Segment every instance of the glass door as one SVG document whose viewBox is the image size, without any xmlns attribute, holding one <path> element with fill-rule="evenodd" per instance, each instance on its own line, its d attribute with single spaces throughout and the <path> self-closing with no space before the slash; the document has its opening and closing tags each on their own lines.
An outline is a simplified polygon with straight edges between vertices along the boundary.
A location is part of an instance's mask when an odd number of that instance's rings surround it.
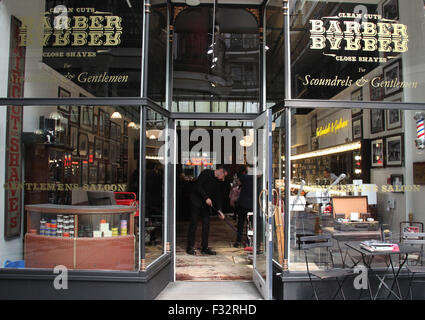
<svg viewBox="0 0 425 320">
<path fill-rule="evenodd" d="M 254 123 L 254 174 L 255 178 L 254 183 L 254 247 L 253 254 L 254 258 L 253 269 L 253 280 L 264 299 L 272 299 L 272 254 L 273 246 L 272 219 L 273 213 L 272 206 L 271 169 L 271 147 L 270 149 L 272 139 L 271 132 L 272 128 L 271 115 L 271 111 L 267 110 L 262 115 L 258 117 Z"/>
</svg>

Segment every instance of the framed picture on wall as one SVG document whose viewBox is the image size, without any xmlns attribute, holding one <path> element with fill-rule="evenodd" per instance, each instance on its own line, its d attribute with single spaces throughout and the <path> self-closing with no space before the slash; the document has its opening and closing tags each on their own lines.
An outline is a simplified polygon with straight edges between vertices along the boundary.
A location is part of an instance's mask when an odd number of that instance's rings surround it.
<svg viewBox="0 0 425 320">
<path fill-rule="evenodd" d="M 110 184 L 112 183 L 112 166 L 111 164 L 107 164 L 106 166 L 105 173 L 105 183 Z"/>
<path fill-rule="evenodd" d="M 387 130 L 390 130 L 403 127 L 402 126 L 402 111 L 399 109 L 389 109 L 386 111 L 387 115 L 386 114 L 387 122 Z"/>
<path fill-rule="evenodd" d="M 111 183 L 115 184 L 118 183 L 117 175 L 118 167 L 117 165 L 112 165 L 111 178 Z"/>
<path fill-rule="evenodd" d="M 392 174 L 391 177 L 391 184 L 394 190 L 396 190 L 393 192 L 403 193 L 402 188 L 402 187 L 404 184 L 404 178 L 402 174 Z"/>
<path fill-rule="evenodd" d="M 69 145 L 72 149 L 73 147 L 72 155 L 77 155 L 78 149 L 78 127 L 73 125 L 70 125 L 69 128 Z"/>
<path fill-rule="evenodd" d="M 79 156 L 83 157 L 87 157 L 87 156 L 89 152 L 89 139 L 87 134 L 82 132 L 79 133 L 78 142 L 78 152 Z"/>
<path fill-rule="evenodd" d="M 90 131 L 93 130 L 93 115 L 94 117 L 93 111 L 93 107 L 89 106 L 81 106 L 81 124 L 80 122 L 81 127 L 85 129 Z"/>
<path fill-rule="evenodd" d="M 123 137 L 123 159 L 128 159 L 128 137 Z"/>
<path fill-rule="evenodd" d="M 382 6 L 382 15 L 384 19 L 394 20 L 398 20 L 399 18 L 398 0 L 388 0 L 384 2 Z"/>
<path fill-rule="evenodd" d="M 384 166 L 384 140 L 383 138 L 379 138 L 371 141 L 371 167 L 378 168 L 383 168 Z"/>
<path fill-rule="evenodd" d="M 69 141 L 68 139 L 69 131 L 69 114 L 59 111 L 61 118 L 58 120 L 56 120 L 57 124 L 57 130 L 56 141 L 61 144 L 68 145 Z"/>
<path fill-rule="evenodd" d="M 122 140 L 121 139 L 122 133 L 121 129 L 121 125 L 117 124 L 116 125 L 116 136 L 118 141 Z"/>
<path fill-rule="evenodd" d="M 100 136 L 104 136 L 104 111 L 101 109 L 99 109 L 98 127 L 98 133 Z"/>
<path fill-rule="evenodd" d="M 58 97 L 61 98 L 67 98 L 71 97 L 71 93 L 63 88 L 62 87 L 58 87 Z M 58 106 L 58 110 L 61 110 L 68 113 L 70 112 L 70 106 Z"/>
<path fill-rule="evenodd" d="M 384 97 L 384 91 L 382 87 L 378 86 L 373 86 L 371 81 L 369 85 L 370 91 L 370 100 L 373 101 L 382 101 Z M 381 75 L 377 77 L 381 79 L 383 78 L 383 75 Z"/>
<path fill-rule="evenodd" d="M 351 93 L 351 101 L 363 101 L 363 93 L 362 88 L 359 88 Z M 362 109 L 360 108 L 353 108 L 352 110 L 351 108 L 352 117 L 354 117 L 359 115 L 362 113 Z"/>
<path fill-rule="evenodd" d="M 98 133 L 98 115 L 94 114 L 93 117 L 93 131 L 92 131 L 96 136 Z"/>
<path fill-rule="evenodd" d="M 70 106 L 70 122 L 75 124 L 78 125 L 80 124 L 80 107 L 78 106 Z"/>
<path fill-rule="evenodd" d="M 362 139 L 363 137 L 363 117 L 361 116 L 359 117 L 353 118 L 352 123 L 352 134 L 353 140 Z"/>
<path fill-rule="evenodd" d="M 102 158 L 106 160 L 110 159 L 109 158 L 110 150 L 110 145 L 109 141 L 104 141 L 103 144 L 103 149 Z"/>
<path fill-rule="evenodd" d="M 102 159 L 103 151 L 103 140 L 102 140 L 97 137 L 95 137 L 94 142 L 94 158 L 97 159 Z"/>
<path fill-rule="evenodd" d="M 89 184 L 95 184 L 99 181 L 97 179 L 98 177 L 98 168 L 96 164 L 89 166 Z"/>
<path fill-rule="evenodd" d="M 80 161 L 81 169 L 81 184 L 88 184 L 89 182 L 89 175 L 88 168 L 89 168 L 87 160 L 82 160 Z"/>
<path fill-rule="evenodd" d="M 385 130 L 385 113 L 383 109 L 371 109 L 370 112 L 370 124 L 371 132 L 372 134 L 377 133 L 378 133 Z"/>
<path fill-rule="evenodd" d="M 98 167 L 98 183 L 102 183 L 101 184 L 105 183 L 105 166 L 103 162 L 99 162 Z"/>
<path fill-rule="evenodd" d="M 401 65 L 400 60 L 395 61 L 395 62 L 384 68 L 384 81 L 388 83 L 392 81 L 397 81 L 402 82 L 401 71 Z M 390 87 L 389 86 L 384 88 L 384 93 L 385 97 L 387 97 L 393 94 L 402 90 L 402 86 L 398 87 L 396 86 Z"/>
<path fill-rule="evenodd" d="M 386 138 L 386 162 L 387 166 L 394 166 L 398 167 L 403 165 L 404 156 L 403 147 L 403 135 L 395 135 Z"/>
<path fill-rule="evenodd" d="M 413 163 L 413 183 L 416 185 L 425 185 L 425 162 L 417 162 Z"/>
<path fill-rule="evenodd" d="M 111 124 L 110 118 L 110 114 L 106 112 L 104 112 L 103 115 L 103 121 L 104 131 L 104 135 L 106 138 L 110 138 L 110 122 Z"/>
</svg>

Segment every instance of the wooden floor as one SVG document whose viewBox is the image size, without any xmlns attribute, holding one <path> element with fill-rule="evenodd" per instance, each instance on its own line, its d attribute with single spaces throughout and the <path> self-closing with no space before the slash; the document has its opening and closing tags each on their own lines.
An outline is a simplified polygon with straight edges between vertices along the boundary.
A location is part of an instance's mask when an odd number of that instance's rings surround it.
<svg viewBox="0 0 425 320">
<path fill-rule="evenodd" d="M 196 243 L 197 255 L 193 256 L 186 253 L 187 242 L 188 222 L 178 222 L 176 238 L 177 242 L 176 251 L 176 280 L 209 281 L 232 280 L 252 280 L 252 262 L 248 255 L 250 254 L 242 248 L 234 248 L 233 245 L 236 239 L 236 235 L 232 228 L 222 221 L 215 217 L 210 218 L 209 247 L 213 250 L 217 252 L 216 256 L 201 255 L 200 251 L 201 237 L 201 226 L 200 222 L 198 223 Z M 227 216 L 226 220 L 236 228 L 236 222 L 231 218 Z"/>
</svg>

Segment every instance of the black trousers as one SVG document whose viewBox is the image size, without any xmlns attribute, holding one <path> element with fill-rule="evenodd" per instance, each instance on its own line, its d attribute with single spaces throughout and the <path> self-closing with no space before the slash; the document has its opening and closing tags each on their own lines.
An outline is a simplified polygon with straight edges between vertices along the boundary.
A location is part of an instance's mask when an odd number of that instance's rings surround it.
<svg viewBox="0 0 425 320">
<path fill-rule="evenodd" d="M 202 223 L 202 240 L 201 245 L 203 250 L 208 248 L 209 224 L 209 217 L 211 209 L 205 204 L 200 207 L 197 207 L 192 204 L 191 207 L 191 215 L 189 228 L 188 235 L 188 248 L 194 248 L 195 244 L 196 231 L 198 219 L 200 216 Z"/>
<path fill-rule="evenodd" d="M 236 206 L 235 211 L 237 214 L 238 219 L 237 224 L 237 237 L 236 242 L 241 242 L 243 236 L 245 223 L 247 219 L 247 214 L 250 210 L 247 209 L 240 206 Z"/>
</svg>

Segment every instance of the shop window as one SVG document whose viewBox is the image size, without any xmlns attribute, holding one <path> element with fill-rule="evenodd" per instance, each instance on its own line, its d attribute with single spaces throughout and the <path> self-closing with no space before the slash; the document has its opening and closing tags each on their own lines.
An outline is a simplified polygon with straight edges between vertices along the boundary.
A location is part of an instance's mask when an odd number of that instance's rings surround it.
<svg viewBox="0 0 425 320">
<path fill-rule="evenodd" d="M 266 24 L 265 29 L 266 33 L 265 40 L 266 60 L 266 81 L 267 101 L 272 103 L 272 105 L 281 101 L 284 99 L 284 76 L 285 72 L 284 65 L 284 50 L 285 48 L 284 43 L 283 22 L 284 16 L 282 13 L 282 3 L 278 0 L 273 0 L 268 2 L 265 9 L 266 13 Z"/>
<path fill-rule="evenodd" d="M 156 1 L 151 8 L 151 12 L 149 16 L 149 22 L 148 61 L 147 65 L 148 69 L 148 81 L 147 85 L 148 91 L 147 93 L 148 97 L 152 99 L 159 104 L 164 103 L 165 99 L 167 72 L 167 44 L 168 40 L 167 11 L 168 10 L 167 1 Z"/>
<path fill-rule="evenodd" d="M 50 269 L 62 265 L 70 269 L 101 270 L 139 270 L 138 228 L 139 210 L 138 164 L 140 152 L 134 147 L 140 139 L 140 107 L 80 106 L 38 107 L 20 107 L 2 107 L 1 111 L 6 144 L 0 164 L 6 174 L 3 183 L 5 209 L 1 214 L 0 226 L 6 231 L 0 240 L 0 267 L 17 267 Z"/>
<path fill-rule="evenodd" d="M 91 1 L 89 6 L 86 1 L 74 0 L 55 1 L 51 0 L 4 0 L 0 5 L 0 24 L 2 31 L 0 58 L 0 71 L 4 75 L 0 83 L 0 96 L 13 98 L 20 97 L 34 98 L 91 97 L 140 96 L 142 28 L 142 3 L 138 1 Z M 65 90 L 57 90 L 60 86 Z"/>
<path fill-rule="evenodd" d="M 242 8 L 224 7 L 218 6 L 214 14 L 213 6 L 193 7 L 183 7 L 175 6 L 176 15 L 171 23 L 174 29 L 174 33 L 172 41 L 173 49 L 173 93 L 175 99 L 191 99 L 209 101 L 237 99 L 242 100 L 256 101 L 259 97 L 260 78 L 259 65 L 260 27 L 258 9 L 247 10 Z M 216 20 L 213 23 L 213 16 Z"/>
<path fill-rule="evenodd" d="M 422 201 L 424 192 L 421 169 L 425 160 L 423 129 L 424 111 L 419 111 L 392 109 L 293 109 L 291 125 L 291 167 L 285 169 L 283 148 L 284 132 L 279 137 L 277 129 L 273 134 L 273 179 L 274 189 L 282 193 L 285 186 L 284 177 L 285 172 L 291 170 L 291 189 L 289 227 L 290 233 L 287 237 L 289 244 L 289 269 L 295 271 L 304 271 L 306 266 L 300 238 L 306 235 L 331 234 L 334 247 L 333 252 L 334 263 L 339 266 L 351 266 L 354 261 L 361 259 L 355 251 L 348 249 L 345 243 L 359 245 L 364 241 L 371 240 L 382 241 L 397 244 L 403 243 L 404 233 L 407 229 L 420 233 L 425 220 Z M 309 252 L 309 258 L 318 268 L 322 267 L 326 248 L 318 248 Z M 278 261 L 279 242 L 276 238 L 274 258 Z M 373 262 L 378 266 L 385 266 L 385 261 L 378 261 Z"/>
<path fill-rule="evenodd" d="M 301 99 L 309 99 L 408 102 L 424 102 L 423 88 L 424 82 L 422 57 L 425 49 L 423 40 L 425 16 L 423 0 L 403 1 L 392 0 L 386 1 L 371 0 L 360 3 L 353 1 L 343 1 L 321 2 L 319 1 L 294 1 L 290 9 L 292 74 L 292 96 Z"/>
<path fill-rule="evenodd" d="M 146 169 L 145 218 L 145 228 L 144 232 L 145 236 L 144 242 L 146 267 L 163 254 L 165 249 L 164 243 L 165 239 L 164 228 L 164 222 L 166 210 L 166 182 L 168 175 L 167 166 L 163 166 L 166 162 L 166 153 L 168 142 L 166 142 L 168 136 L 167 134 L 168 126 L 164 117 L 158 113 L 147 108 L 146 123 Z"/>
</svg>

